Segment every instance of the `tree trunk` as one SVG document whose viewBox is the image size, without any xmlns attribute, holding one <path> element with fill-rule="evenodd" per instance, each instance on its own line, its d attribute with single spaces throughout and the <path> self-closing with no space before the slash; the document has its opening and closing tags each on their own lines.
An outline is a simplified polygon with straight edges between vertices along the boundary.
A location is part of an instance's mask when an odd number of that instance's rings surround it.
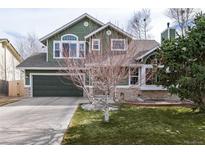
<svg viewBox="0 0 205 154">
<path fill-rule="evenodd" d="M 109 122 L 109 107 L 106 107 L 104 113 L 104 120 L 105 122 Z"/>
<path fill-rule="evenodd" d="M 108 95 L 106 95 L 106 101 L 104 115 L 104 120 L 105 122 L 109 122 L 109 112 L 108 99 Z"/>
</svg>

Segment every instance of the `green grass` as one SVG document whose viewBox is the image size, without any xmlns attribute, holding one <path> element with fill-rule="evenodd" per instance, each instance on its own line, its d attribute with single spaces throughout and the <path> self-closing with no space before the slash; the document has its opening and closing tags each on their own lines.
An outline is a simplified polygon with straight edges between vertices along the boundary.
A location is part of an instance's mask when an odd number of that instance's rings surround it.
<svg viewBox="0 0 205 154">
<path fill-rule="evenodd" d="M 124 144 L 205 144 L 205 114 L 199 113 L 193 113 L 191 109 L 182 107 L 168 107 L 146 108 L 139 107 L 133 106 L 124 106 L 121 111 L 116 111 L 111 113 L 111 118 L 109 123 L 104 123 L 102 119 L 103 113 L 101 112 L 91 112 L 82 110 L 79 106 L 72 120 L 69 128 L 65 134 L 63 139 L 62 144 Z"/>
</svg>

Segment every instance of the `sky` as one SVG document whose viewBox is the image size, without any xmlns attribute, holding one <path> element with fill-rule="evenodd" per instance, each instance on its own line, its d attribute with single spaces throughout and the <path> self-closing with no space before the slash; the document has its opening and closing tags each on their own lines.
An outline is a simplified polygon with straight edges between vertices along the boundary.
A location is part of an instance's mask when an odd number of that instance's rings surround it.
<svg viewBox="0 0 205 154">
<path fill-rule="evenodd" d="M 0 38 L 5 37 L 10 37 L 14 43 L 14 38 L 19 38 L 25 36 L 29 33 L 34 33 L 40 38 L 67 23 L 76 18 L 84 13 L 87 13 L 101 21 L 105 23 L 110 22 L 116 25 L 125 30 L 126 30 L 129 19 L 133 16 L 134 12 L 140 10 L 140 8 L 135 9 L 131 8 L 130 9 L 126 8 L 117 8 L 109 9 L 105 8 L 105 9 L 100 8 L 96 9 L 87 9 L 83 8 L 81 9 L 78 8 L 74 9 L 70 8 L 64 9 L 61 8 L 57 9 L 19 9 L 0 9 Z M 152 8 L 151 11 L 151 16 L 152 20 L 151 25 L 151 31 L 150 31 L 152 38 L 159 42 L 160 42 L 160 33 L 167 27 L 167 22 L 171 22 L 169 18 L 165 16 L 166 9 Z"/>
</svg>

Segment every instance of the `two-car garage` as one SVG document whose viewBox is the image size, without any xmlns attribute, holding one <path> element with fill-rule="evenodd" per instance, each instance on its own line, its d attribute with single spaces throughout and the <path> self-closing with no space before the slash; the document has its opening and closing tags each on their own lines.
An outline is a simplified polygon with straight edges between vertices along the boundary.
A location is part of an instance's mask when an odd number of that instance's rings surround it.
<svg viewBox="0 0 205 154">
<path fill-rule="evenodd" d="M 68 77 L 60 75 L 32 75 L 32 93 L 33 97 L 82 97 L 83 95 L 83 90 L 75 86 L 72 81 Z"/>
</svg>

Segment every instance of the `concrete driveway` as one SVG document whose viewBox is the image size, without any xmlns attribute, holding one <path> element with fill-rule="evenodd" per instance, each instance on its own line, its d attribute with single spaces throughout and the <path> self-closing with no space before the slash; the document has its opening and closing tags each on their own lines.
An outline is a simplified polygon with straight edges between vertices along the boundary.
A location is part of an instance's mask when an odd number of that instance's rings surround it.
<svg viewBox="0 0 205 154">
<path fill-rule="evenodd" d="M 23 99 L 15 103 L 6 106 L 0 107 L 0 144 L 60 144 L 64 133 L 67 128 L 72 116 L 76 109 L 80 98 L 64 97 L 44 97 L 46 98 L 40 97 L 42 98 L 29 98 Z"/>
</svg>

